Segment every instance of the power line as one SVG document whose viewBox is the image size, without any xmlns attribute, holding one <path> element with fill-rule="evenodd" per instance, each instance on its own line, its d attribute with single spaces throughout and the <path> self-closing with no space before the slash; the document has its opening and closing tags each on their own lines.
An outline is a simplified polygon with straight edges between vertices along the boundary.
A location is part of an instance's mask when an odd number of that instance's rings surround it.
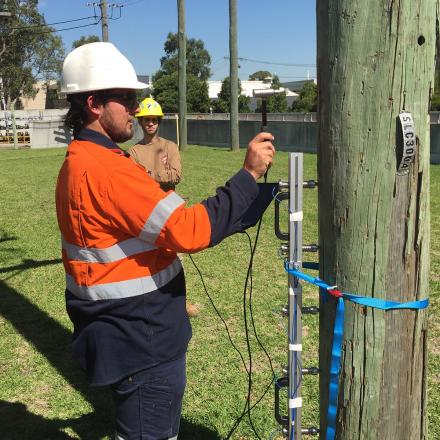
<svg viewBox="0 0 440 440">
<path fill-rule="evenodd" d="M 80 26 L 71 27 L 60 29 L 50 29 L 42 31 L 34 32 L 33 34 L 55 33 L 58 32 L 75 29 L 84 28 L 86 27 L 98 25 L 101 20 L 102 19 L 98 19 L 98 21 L 94 23 L 89 24 Z"/>
<path fill-rule="evenodd" d="M 252 62 L 261 64 L 272 65 L 286 66 L 295 67 L 316 67 L 316 64 L 305 64 L 285 63 L 271 62 L 267 61 L 257 60 L 239 57 L 238 60 L 248 62 Z M 228 60 L 229 60 L 229 57 L 223 57 Z"/>
<path fill-rule="evenodd" d="M 140 3 L 146 0 L 136 0 L 134 1 L 130 1 L 132 2 L 128 1 L 124 2 L 117 5 L 114 6 L 122 7 L 129 6 Z"/>
<path fill-rule="evenodd" d="M 76 19 L 68 20 L 57 22 L 45 24 L 40 24 L 24 26 L 20 26 L 11 28 L 8 29 L 12 30 L 31 29 L 33 28 L 44 27 L 60 24 L 63 24 L 80 21 L 89 19 L 93 18 L 95 19 L 98 17 L 94 16 L 88 16 L 90 17 L 85 17 Z"/>
</svg>

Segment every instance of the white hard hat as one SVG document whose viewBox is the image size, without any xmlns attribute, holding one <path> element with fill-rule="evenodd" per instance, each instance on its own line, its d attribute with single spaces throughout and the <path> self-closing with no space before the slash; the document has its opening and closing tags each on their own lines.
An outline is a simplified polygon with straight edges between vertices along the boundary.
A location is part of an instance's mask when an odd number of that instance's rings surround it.
<svg viewBox="0 0 440 440">
<path fill-rule="evenodd" d="M 144 89 L 148 87 L 147 84 L 138 81 L 134 68 L 127 58 L 111 43 L 105 42 L 95 42 L 80 46 L 68 54 L 64 61 L 62 73 L 62 77 L 61 92 L 68 94 L 80 93 L 90 91 L 119 88 L 130 89 Z"/>
</svg>

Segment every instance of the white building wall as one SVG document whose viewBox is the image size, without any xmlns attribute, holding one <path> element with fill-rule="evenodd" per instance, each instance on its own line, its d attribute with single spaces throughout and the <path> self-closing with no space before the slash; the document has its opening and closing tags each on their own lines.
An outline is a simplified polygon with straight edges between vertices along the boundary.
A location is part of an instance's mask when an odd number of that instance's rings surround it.
<svg viewBox="0 0 440 440">
<path fill-rule="evenodd" d="M 249 97 L 253 97 L 253 90 L 270 89 L 272 84 L 263 81 L 241 80 L 241 86 L 242 90 L 241 94 Z M 217 99 L 219 92 L 220 94 L 222 81 L 216 80 L 208 81 L 208 93 L 210 99 Z M 293 92 L 286 88 L 285 87 L 286 96 L 289 97 L 295 98 L 299 96 L 297 93 Z"/>
</svg>

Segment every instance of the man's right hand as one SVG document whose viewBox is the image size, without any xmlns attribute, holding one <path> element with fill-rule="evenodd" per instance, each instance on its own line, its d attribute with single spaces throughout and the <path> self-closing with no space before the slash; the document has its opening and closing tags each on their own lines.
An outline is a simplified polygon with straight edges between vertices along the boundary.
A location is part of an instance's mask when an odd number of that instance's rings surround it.
<svg viewBox="0 0 440 440">
<path fill-rule="evenodd" d="M 275 149 L 272 143 L 274 139 L 273 134 L 266 132 L 261 132 L 255 136 L 253 140 L 249 143 L 245 159 L 243 166 L 256 180 L 263 176 L 271 165 L 273 160 L 273 157 L 275 153 Z"/>
</svg>

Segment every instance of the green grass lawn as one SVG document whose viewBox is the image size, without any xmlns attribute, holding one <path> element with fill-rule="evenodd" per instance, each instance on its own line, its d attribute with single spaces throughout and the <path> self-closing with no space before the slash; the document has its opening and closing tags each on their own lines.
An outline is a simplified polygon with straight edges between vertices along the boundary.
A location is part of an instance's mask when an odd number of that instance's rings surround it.
<svg viewBox="0 0 440 440">
<path fill-rule="evenodd" d="M 60 258 L 60 240 L 55 216 L 54 191 L 57 174 L 65 153 L 63 149 L 0 151 L 0 439 L 110 439 L 113 431 L 112 407 L 108 391 L 88 388 L 82 373 L 72 362 L 70 356 L 71 325 L 64 308 L 64 274 Z M 202 306 L 200 315 L 192 319 L 193 335 L 188 354 L 188 382 L 184 405 L 181 439 L 212 440 L 224 438 L 243 409 L 247 392 L 247 374 L 238 354 L 231 346 L 223 324 L 211 306 L 198 275 L 189 258 L 184 256 L 189 300 Z M 287 358 L 286 319 L 281 316 L 280 309 L 287 301 L 286 278 L 281 260 L 278 256 L 279 241 L 273 233 L 274 214 L 272 206 L 264 217 L 253 270 L 253 315 L 259 338 L 270 355 L 276 374 L 280 375 Z M 203 274 L 209 293 L 228 326 L 234 342 L 247 359 L 245 334 L 243 328 L 243 289 L 249 258 L 248 238 L 241 234 L 229 238 L 217 247 L 195 255 L 194 259 Z M 440 312 L 440 166 L 431 166 L 431 292 L 429 347 L 429 439 L 440 439 L 440 326 L 438 317 Z M 192 204 L 212 194 L 217 186 L 225 182 L 242 164 L 244 152 L 233 153 L 223 149 L 191 147 L 182 154 L 184 177 L 177 191 Z M 254 385 L 252 391 L 252 401 L 256 401 L 271 381 L 272 375 L 268 359 L 251 334 Z M 273 386 L 252 414 L 252 422 L 262 438 L 276 438 L 277 425 L 273 415 Z M 303 383 L 303 422 L 305 426 L 317 424 L 318 402 L 317 377 L 305 377 Z M 304 317 L 303 364 L 308 367 L 317 364 L 318 332 L 316 317 Z M 317 191 L 304 191 L 304 243 L 317 242 Z M 269 175 L 269 182 L 287 178 L 287 153 L 279 153 Z M 232 439 L 254 439 L 249 420 L 245 417 Z M 316 178 L 316 155 L 305 155 L 304 179 Z M 304 303 L 311 305 L 318 301 L 315 288 L 304 286 Z M 255 236 L 255 228 L 250 231 L 251 238 Z"/>
</svg>

